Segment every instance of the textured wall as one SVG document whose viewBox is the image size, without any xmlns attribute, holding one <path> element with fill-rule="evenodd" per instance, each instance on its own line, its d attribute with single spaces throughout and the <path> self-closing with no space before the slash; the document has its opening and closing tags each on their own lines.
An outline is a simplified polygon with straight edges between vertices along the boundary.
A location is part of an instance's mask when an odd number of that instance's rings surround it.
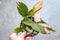
<svg viewBox="0 0 60 40">
<path fill-rule="evenodd" d="M 16 26 L 19 26 L 20 21 L 21 23 L 22 17 L 18 13 L 16 8 L 16 2 L 17 0 L 0 0 L 0 40 L 9 40 L 9 37 L 12 32 L 12 31 Z M 43 9 L 40 12 L 41 13 L 41 16 L 48 24 L 51 25 L 52 27 L 55 28 L 56 32 L 49 35 L 42 35 L 42 34 L 39 34 L 37 36 L 33 37 L 33 40 L 60 40 L 60 28 L 59 28 L 60 27 L 60 0 L 44 0 Z M 37 2 L 37 0 L 19 0 L 22 1 L 28 5 L 29 9 L 31 9 L 33 5 Z M 38 0 L 39 1 L 39 0 Z"/>
</svg>

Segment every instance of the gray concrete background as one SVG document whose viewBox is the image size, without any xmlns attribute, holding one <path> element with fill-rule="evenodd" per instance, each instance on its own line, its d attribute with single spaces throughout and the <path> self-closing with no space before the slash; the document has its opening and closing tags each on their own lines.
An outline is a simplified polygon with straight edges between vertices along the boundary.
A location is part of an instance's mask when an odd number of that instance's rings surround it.
<svg viewBox="0 0 60 40">
<path fill-rule="evenodd" d="M 18 13 L 16 7 L 16 1 L 18 0 L 0 0 L 0 40 L 9 40 L 9 37 L 15 27 L 19 26 L 20 21 L 21 23 L 22 18 Z M 56 30 L 56 32 L 51 34 L 47 35 L 38 34 L 37 36 L 33 37 L 33 40 L 60 40 L 60 0 L 44 0 L 44 2 L 42 10 L 40 11 L 41 15 L 42 18 L 50 25 Z M 34 4 L 38 1 L 40 0 L 19 0 L 25 3 L 29 8 L 30 10 Z"/>
</svg>

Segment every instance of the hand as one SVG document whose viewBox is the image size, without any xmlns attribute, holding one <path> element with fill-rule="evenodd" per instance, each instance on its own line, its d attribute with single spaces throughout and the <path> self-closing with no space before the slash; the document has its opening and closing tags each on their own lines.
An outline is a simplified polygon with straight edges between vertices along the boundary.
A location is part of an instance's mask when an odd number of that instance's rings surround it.
<svg viewBox="0 0 60 40">
<path fill-rule="evenodd" d="M 26 32 L 24 32 L 20 35 L 17 34 L 19 33 L 14 33 L 10 36 L 9 40 L 32 40 L 32 37 L 28 36 L 27 38 L 26 36 Z"/>
</svg>

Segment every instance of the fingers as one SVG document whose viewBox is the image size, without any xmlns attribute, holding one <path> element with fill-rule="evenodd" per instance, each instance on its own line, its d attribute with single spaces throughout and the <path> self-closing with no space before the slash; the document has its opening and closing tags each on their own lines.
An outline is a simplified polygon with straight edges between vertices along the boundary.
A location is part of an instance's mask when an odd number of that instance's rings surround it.
<svg viewBox="0 0 60 40">
<path fill-rule="evenodd" d="M 26 40 L 32 40 L 32 37 L 26 37 Z"/>
<path fill-rule="evenodd" d="M 12 38 L 20 37 L 24 38 L 26 36 L 26 32 L 24 32 L 20 35 L 17 34 L 19 33 L 12 33 L 10 37 L 10 38 L 14 37 Z"/>
<path fill-rule="evenodd" d="M 9 40 L 32 40 L 32 37 L 26 37 L 26 32 L 21 33 L 23 34 L 17 35 L 17 33 L 14 33 L 10 36 Z"/>
<path fill-rule="evenodd" d="M 18 33 L 12 33 L 10 37 L 14 37 L 18 35 Z"/>
<path fill-rule="evenodd" d="M 16 37 L 17 39 L 18 33 L 12 33 L 9 38 L 9 40 L 15 40 Z"/>
<path fill-rule="evenodd" d="M 20 36 L 20 37 L 25 38 L 26 36 L 26 32 L 23 32 Z"/>
</svg>

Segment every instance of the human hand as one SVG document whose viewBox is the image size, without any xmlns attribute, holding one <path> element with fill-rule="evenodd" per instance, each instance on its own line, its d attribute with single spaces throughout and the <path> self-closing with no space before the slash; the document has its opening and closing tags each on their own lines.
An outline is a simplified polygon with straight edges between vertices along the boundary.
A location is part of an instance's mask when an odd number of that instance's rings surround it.
<svg viewBox="0 0 60 40">
<path fill-rule="evenodd" d="M 14 33 L 10 36 L 9 40 L 32 40 L 32 37 L 28 36 L 27 38 L 26 36 L 26 32 L 24 32 L 20 35 L 17 34 L 19 33 Z"/>
</svg>

